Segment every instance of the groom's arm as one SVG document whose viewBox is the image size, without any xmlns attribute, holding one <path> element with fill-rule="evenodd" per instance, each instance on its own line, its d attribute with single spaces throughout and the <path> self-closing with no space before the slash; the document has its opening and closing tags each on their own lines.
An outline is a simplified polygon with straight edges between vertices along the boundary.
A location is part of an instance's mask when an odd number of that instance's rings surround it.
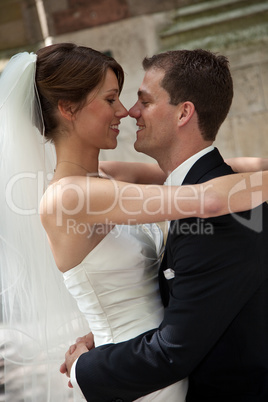
<svg viewBox="0 0 268 402">
<path fill-rule="evenodd" d="M 253 257 L 253 261 L 243 261 L 243 254 L 237 250 L 237 236 L 241 233 L 231 230 L 226 240 L 226 232 L 218 236 L 194 236 L 181 248 L 177 248 L 175 240 L 173 249 L 176 274 L 172 286 L 172 294 L 168 306 L 165 310 L 164 319 L 159 328 L 150 331 L 126 342 L 101 346 L 81 355 L 77 361 L 76 370 L 77 381 L 88 402 L 99 401 L 103 402 L 116 400 L 131 401 L 184 378 L 192 372 L 211 349 L 237 314 L 259 284 L 260 276 Z M 226 249 L 223 245 L 227 239 L 230 252 L 226 257 Z M 243 247 L 250 248 L 252 243 L 248 244 L 242 238 Z M 229 218 L 222 217 L 219 227 L 225 226 L 224 220 Z M 209 251 L 211 255 L 211 264 L 207 258 Z M 220 264 L 216 263 L 215 257 L 216 253 Z M 216 247 L 216 243 L 220 246 L 219 253 Z M 231 259 L 235 255 L 235 264 Z M 181 262 L 184 270 L 180 270 Z"/>
</svg>

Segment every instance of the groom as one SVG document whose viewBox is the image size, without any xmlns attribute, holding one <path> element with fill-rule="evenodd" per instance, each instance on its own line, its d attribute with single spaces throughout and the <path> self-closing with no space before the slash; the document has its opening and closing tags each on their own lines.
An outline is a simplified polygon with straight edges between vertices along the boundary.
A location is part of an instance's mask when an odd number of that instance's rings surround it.
<svg viewBox="0 0 268 402">
<path fill-rule="evenodd" d="M 253 210 L 239 214 L 206 219 L 186 219 L 171 222 L 165 253 L 159 274 L 160 288 L 165 310 L 163 321 L 159 327 L 126 342 L 98 347 L 88 352 L 84 342 L 78 343 L 75 352 L 65 354 L 68 374 L 76 357 L 75 375 L 80 388 L 88 401 L 132 401 L 136 399 L 188 376 L 190 381 L 186 402 L 268 402 L 268 213 L 266 204 Z M 212 145 L 216 135 L 229 110 L 233 95 L 233 87 L 227 59 L 203 50 L 180 50 L 160 54 L 144 60 L 145 76 L 138 92 L 138 100 L 128 113 L 137 120 L 139 128 L 134 148 L 156 159 L 163 171 L 168 175 L 167 184 L 172 185 L 201 183 L 218 176 L 232 173 L 231 168 L 225 164 L 217 149 Z M 210 230 L 204 233 L 201 228 L 209 224 Z"/>
</svg>

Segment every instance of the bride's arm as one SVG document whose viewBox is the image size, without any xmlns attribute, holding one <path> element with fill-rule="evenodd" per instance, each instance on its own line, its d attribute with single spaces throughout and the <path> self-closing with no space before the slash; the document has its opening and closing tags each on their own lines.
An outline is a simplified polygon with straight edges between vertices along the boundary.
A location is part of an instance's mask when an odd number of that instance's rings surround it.
<svg viewBox="0 0 268 402">
<path fill-rule="evenodd" d="M 250 157 L 235 157 L 237 158 L 233 158 L 225 159 L 225 162 L 229 165 L 230 165 L 234 172 L 239 172 L 241 173 L 246 172 L 263 171 L 268 170 L 268 158 Z"/>
<path fill-rule="evenodd" d="M 243 173 L 220 177 L 201 184 L 182 186 L 140 185 L 115 181 L 114 180 L 85 177 L 67 177 L 62 179 L 50 186 L 43 198 L 40 210 L 43 220 L 52 219 L 55 225 L 65 226 L 69 219 L 75 219 L 77 223 L 90 224 L 130 224 L 147 223 L 191 217 L 212 217 L 245 210 L 255 207 L 268 199 L 268 172 L 258 172 L 254 173 Z"/>
<path fill-rule="evenodd" d="M 99 170 L 101 175 L 111 177 L 116 180 L 122 181 L 130 183 L 147 184 L 163 184 L 166 178 L 165 174 L 162 170 L 157 163 L 150 163 L 130 162 L 108 161 L 100 161 L 99 164 Z"/>
</svg>

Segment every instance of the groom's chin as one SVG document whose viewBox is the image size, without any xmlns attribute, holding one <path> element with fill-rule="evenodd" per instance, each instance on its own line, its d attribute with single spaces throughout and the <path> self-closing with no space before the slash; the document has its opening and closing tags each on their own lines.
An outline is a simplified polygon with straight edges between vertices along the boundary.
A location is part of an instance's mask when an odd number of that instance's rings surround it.
<svg viewBox="0 0 268 402">
<path fill-rule="evenodd" d="M 136 140 L 134 144 L 134 149 L 138 152 L 142 153 L 147 154 L 146 152 L 146 148 L 143 146 L 142 145 L 139 141 L 140 140 Z"/>
<path fill-rule="evenodd" d="M 142 153 L 145 155 L 146 155 L 154 159 L 155 159 L 153 155 L 152 154 L 151 149 L 143 144 L 140 144 L 140 143 L 136 141 L 134 144 L 134 148 L 137 152 Z"/>
</svg>

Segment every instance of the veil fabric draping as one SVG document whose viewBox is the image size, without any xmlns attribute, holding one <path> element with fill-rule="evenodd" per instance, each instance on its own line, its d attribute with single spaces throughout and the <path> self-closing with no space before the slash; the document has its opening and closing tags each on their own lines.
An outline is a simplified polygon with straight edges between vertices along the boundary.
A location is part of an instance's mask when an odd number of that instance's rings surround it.
<svg viewBox="0 0 268 402">
<path fill-rule="evenodd" d="M 0 77 L 0 252 L 0 277 L 2 314 L 0 325 L 0 358 L 4 364 L 5 401 L 50 402 L 73 401 L 72 393 L 67 386 L 67 378 L 59 373 L 59 366 L 63 361 L 66 350 L 76 337 L 89 332 L 88 326 L 63 283 L 62 274 L 58 271 L 48 244 L 45 232 L 41 224 L 38 209 L 43 192 L 49 181 L 55 162 L 53 146 L 44 142 L 42 115 L 35 84 L 36 54 L 24 52 L 12 57 Z"/>
</svg>

